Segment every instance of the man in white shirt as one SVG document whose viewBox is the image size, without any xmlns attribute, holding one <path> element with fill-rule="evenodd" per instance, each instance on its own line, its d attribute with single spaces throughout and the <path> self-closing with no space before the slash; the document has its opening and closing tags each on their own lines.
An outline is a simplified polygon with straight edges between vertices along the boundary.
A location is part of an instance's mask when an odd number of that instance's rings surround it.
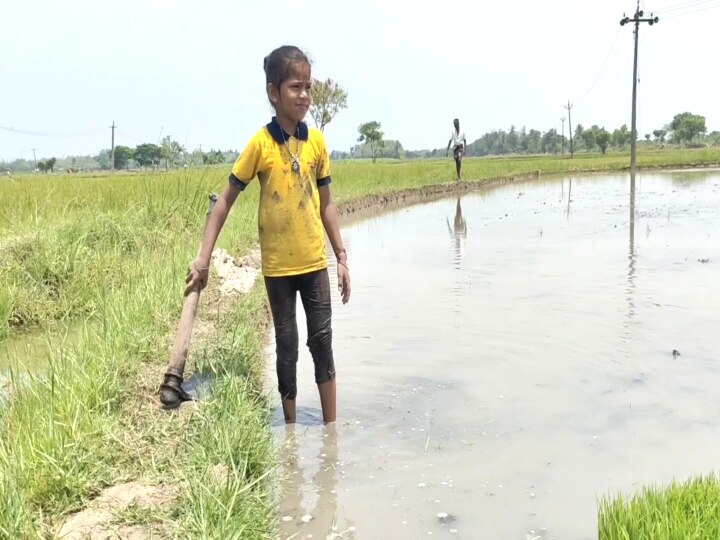
<svg viewBox="0 0 720 540">
<path fill-rule="evenodd" d="M 454 127 L 446 151 L 446 157 L 447 157 L 450 147 L 453 146 L 453 152 L 456 165 L 457 175 L 457 179 L 461 180 L 461 164 L 462 158 L 466 151 L 466 139 L 464 131 L 460 130 L 459 120 L 457 118 L 453 120 Z"/>
</svg>

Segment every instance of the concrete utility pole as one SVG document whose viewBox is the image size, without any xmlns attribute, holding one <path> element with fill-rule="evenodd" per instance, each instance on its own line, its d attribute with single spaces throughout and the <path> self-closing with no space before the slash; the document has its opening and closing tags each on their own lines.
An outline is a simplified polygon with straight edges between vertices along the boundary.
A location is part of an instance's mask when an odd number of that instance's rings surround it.
<svg viewBox="0 0 720 540">
<path fill-rule="evenodd" d="M 571 158 L 572 158 L 574 154 L 573 149 L 572 126 L 571 117 L 570 112 L 573 105 L 568 100 L 568 104 L 564 107 L 567 109 L 568 113 L 569 137 L 570 135 L 570 150 Z"/>
<path fill-rule="evenodd" d="M 565 145 L 564 142 L 564 124 L 566 119 L 564 116 L 560 118 L 562 125 L 561 139 L 562 155 L 564 156 Z"/>
<path fill-rule="evenodd" d="M 115 125 L 114 120 L 111 126 L 110 125 L 111 131 L 111 147 L 110 170 L 114 172 L 114 162 L 115 144 L 114 139 L 115 141 L 115 130 L 117 126 Z"/>
<path fill-rule="evenodd" d="M 33 168 L 37 169 L 37 165 L 36 154 L 36 149 L 34 148 L 31 150 L 33 151 L 33 155 L 34 163 L 35 167 Z"/>
<path fill-rule="evenodd" d="M 634 60 L 633 77 L 632 100 L 631 154 L 631 159 L 630 168 L 633 173 L 636 171 L 636 142 L 637 138 L 636 125 L 636 106 L 637 84 L 638 39 L 639 29 L 640 22 L 646 22 L 652 25 L 660 21 L 657 16 L 648 18 L 643 18 L 644 12 L 640 10 L 638 0 L 635 14 L 633 19 L 626 16 L 621 19 L 620 24 L 622 26 L 629 23 L 635 23 L 634 36 Z"/>
</svg>

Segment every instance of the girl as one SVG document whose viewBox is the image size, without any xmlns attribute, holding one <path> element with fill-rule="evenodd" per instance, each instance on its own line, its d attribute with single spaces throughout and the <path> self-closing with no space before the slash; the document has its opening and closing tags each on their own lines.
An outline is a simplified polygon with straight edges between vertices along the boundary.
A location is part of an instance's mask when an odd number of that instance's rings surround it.
<svg viewBox="0 0 720 540">
<path fill-rule="evenodd" d="M 350 280 L 346 253 L 339 230 L 337 212 L 330 193 L 330 162 L 323 135 L 303 122 L 311 102 L 311 65 L 305 54 L 295 46 L 282 46 L 264 59 L 267 94 L 276 114 L 269 123 L 253 136 L 234 164 L 228 185 L 218 200 L 209 218 L 203 238 L 200 254 L 189 266 L 186 294 L 198 283 L 205 288 L 213 248 L 230 210 L 239 194 L 257 176 L 260 182 L 260 198 L 258 220 L 263 274 L 275 328 L 278 387 L 286 423 L 296 423 L 296 367 L 298 359 L 298 332 L 296 318 L 296 299 L 298 291 L 307 317 L 308 345 L 313 358 L 324 423 L 336 421 L 336 397 L 335 370 L 332 346 L 331 301 L 325 242 L 326 232 L 336 256 L 338 287 L 344 304 L 350 298 Z"/>
</svg>

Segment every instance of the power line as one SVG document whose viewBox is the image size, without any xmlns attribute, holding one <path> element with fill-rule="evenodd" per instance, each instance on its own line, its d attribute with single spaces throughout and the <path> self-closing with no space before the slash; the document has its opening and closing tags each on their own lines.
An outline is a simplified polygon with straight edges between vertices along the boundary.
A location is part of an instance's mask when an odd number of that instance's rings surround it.
<svg viewBox="0 0 720 540">
<path fill-rule="evenodd" d="M 76 138 L 87 137 L 97 135 L 99 131 L 84 133 L 69 134 L 41 132 L 16 128 L 9 126 L 0 126 L 0 130 L 23 135 L 58 138 Z"/>
<path fill-rule="evenodd" d="M 702 5 L 714 2 L 715 0 L 693 0 L 684 2 L 666 7 L 667 8 L 660 8 L 656 10 L 656 13 L 665 15 L 665 14 L 683 10 L 696 8 Z"/>
<path fill-rule="evenodd" d="M 609 58 L 613 50 L 618 37 L 620 34 L 621 29 L 618 29 L 603 62 L 599 71 L 597 75 L 583 97 L 583 100 L 590 93 L 600 78 L 603 72 Z"/>
<path fill-rule="evenodd" d="M 122 136 L 133 141 L 134 142 L 142 144 L 144 141 L 138 139 L 121 131 L 117 130 L 117 133 Z"/>
<path fill-rule="evenodd" d="M 620 69 L 616 74 L 608 86 L 598 95 L 590 103 L 594 103 L 598 101 L 605 96 L 610 89 L 613 88 L 621 76 L 625 74 L 626 69 L 633 57 L 628 57 Z M 647 34 L 644 34 L 640 39 L 640 44 L 642 44 Z"/>
<path fill-rule="evenodd" d="M 716 5 L 709 6 L 699 9 L 678 13 L 664 17 L 664 20 L 672 19 L 689 15 L 706 11 L 720 7 L 720 3 Z"/>
</svg>

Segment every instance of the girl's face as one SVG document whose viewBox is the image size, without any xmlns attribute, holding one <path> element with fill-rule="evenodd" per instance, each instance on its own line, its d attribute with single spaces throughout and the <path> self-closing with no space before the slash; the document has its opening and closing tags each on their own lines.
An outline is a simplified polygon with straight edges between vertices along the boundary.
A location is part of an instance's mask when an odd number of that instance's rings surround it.
<svg viewBox="0 0 720 540">
<path fill-rule="evenodd" d="M 310 65 L 304 62 L 302 63 L 296 63 L 291 66 L 290 75 L 286 80 L 282 82 L 279 89 L 271 85 L 270 91 L 271 95 L 271 99 L 275 107 L 277 115 L 293 122 L 300 122 L 304 120 L 311 103 L 311 97 L 310 92 L 312 79 Z"/>
</svg>

